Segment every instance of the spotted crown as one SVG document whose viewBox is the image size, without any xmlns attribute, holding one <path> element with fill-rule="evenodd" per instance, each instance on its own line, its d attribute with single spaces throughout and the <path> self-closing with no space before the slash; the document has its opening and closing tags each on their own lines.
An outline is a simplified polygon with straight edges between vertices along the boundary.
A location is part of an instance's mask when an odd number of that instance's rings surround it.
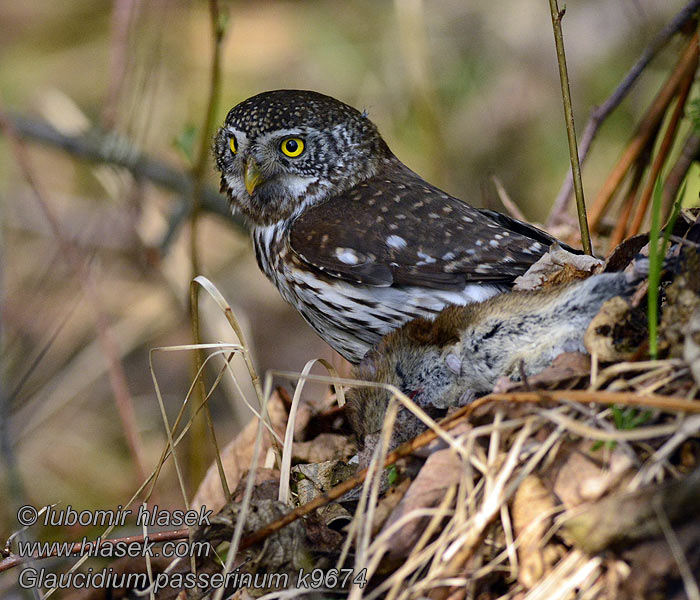
<svg viewBox="0 0 700 600">
<path fill-rule="evenodd" d="M 539 229 L 496 212 L 475 208 L 426 182 L 394 156 L 367 115 L 331 97 L 310 91 L 278 90 L 255 95 L 232 108 L 217 136 L 215 147 L 217 168 L 221 171 L 221 189 L 229 196 L 233 209 L 242 212 L 249 220 L 258 263 L 280 292 L 333 348 L 352 362 L 357 362 L 383 335 L 416 317 L 432 318 L 448 304 L 464 304 L 485 299 L 504 290 L 548 249 L 554 238 Z M 285 145 L 292 141 L 293 153 Z"/>
</svg>

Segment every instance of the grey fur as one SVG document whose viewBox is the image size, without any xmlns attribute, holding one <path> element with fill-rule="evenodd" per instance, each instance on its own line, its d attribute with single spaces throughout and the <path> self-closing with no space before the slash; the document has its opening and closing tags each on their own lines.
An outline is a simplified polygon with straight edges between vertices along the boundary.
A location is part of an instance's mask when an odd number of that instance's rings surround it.
<svg viewBox="0 0 700 600">
<path fill-rule="evenodd" d="M 616 296 L 629 296 L 635 288 L 635 280 L 622 273 L 597 274 L 581 281 L 545 290 L 505 293 L 479 303 L 447 307 L 432 323 L 420 318 L 387 335 L 352 372 L 355 378 L 393 384 L 412 397 L 417 404 L 427 409 L 441 409 L 462 404 L 465 400 L 491 391 L 497 379 L 503 375 L 518 381 L 522 372 L 530 376 L 541 371 L 563 352 L 584 351 L 583 338 L 588 325 L 606 300 Z M 349 394 L 347 411 L 350 421 L 360 440 L 381 429 L 389 397 L 384 389 L 358 387 Z M 412 415 L 405 415 L 398 422 L 394 438 L 395 444 L 411 437 L 421 426 Z M 455 370 L 455 357 L 459 357 L 461 369 Z"/>
</svg>

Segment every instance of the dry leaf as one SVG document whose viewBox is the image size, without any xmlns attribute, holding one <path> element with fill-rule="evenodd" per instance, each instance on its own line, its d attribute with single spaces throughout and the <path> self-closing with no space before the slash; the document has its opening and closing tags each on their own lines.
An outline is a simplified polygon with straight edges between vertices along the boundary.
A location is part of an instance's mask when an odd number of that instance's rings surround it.
<svg viewBox="0 0 700 600">
<path fill-rule="evenodd" d="M 345 461 L 355 454 L 357 451 L 356 445 L 352 443 L 349 437 L 345 435 L 326 433 L 322 433 L 312 440 L 307 442 L 298 442 L 293 445 L 293 455 L 296 462 L 317 463 L 336 460 L 341 460 Z"/>
<path fill-rule="evenodd" d="M 452 449 L 444 449 L 434 453 L 429 457 L 406 493 L 383 527 L 383 531 L 388 529 L 392 524 L 413 511 L 423 508 L 431 508 L 439 505 L 450 487 L 458 484 L 463 465 L 457 454 Z M 420 538 L 430 517 L 421 517 L 410 520 L 392 536 L 388 543 L 389 550 L 386 558 L 391 561 L 402 559 L 410 553 L 415 543 Z"/>
<path fill-rule="evenodd" d="M 337 485 L 355 472 L 356 466 L 347 464 L 341 461 L 334 460 L 321 463 L 295 465 L 292 469 L 292 473 L 297 476 L 297 487 L 298 503 L 302 505 L 309 502 Z M 327 527 L 340 528 L 352 519 L 352 515 L 339 503 L 333 502 L 317 509 L 316 514 L 321 523 Z M 304 478 L 298 478 L 299 473 Z"/>
<path fill-rule="evenodd" d="M 648 244 L 649 240 L 649 233 L 644 233 L 628 238 L 619 244 L 609 255 L 604 264 L 603 272 L 617 272 L 625 269 L 639 253 L 642 248 Z"/>
<path fill-rule="evenodd" d="M 562 384 L 566 380 L 577 377 L 587 376 L 590 372 L 590 357 L 586 354 L 579 352 L 565 352 L 556 357 L 548 367 L 539 373 L 528 377 L 526 383 L 521 381 L 513 381 L 504 376 L 498 379 L 493 389 L 493 393 L 504 393 L 520 389 L 535 387 L 539 388 Z"/>
<path fill-rule="evenodd" d="M 623 477 L 631 472 L 632 463 L 630 458 L 618 448 L 611 452 L 606 463 L 602 465 L 603 451 L 594 452 L 590 450 L 593 443 L 589 440 L 581 440 L 578 445 L 578 449 L 573 447 L 559 456 L 554 467 L 556 473 L 553 484 L 553 491 L 568 510 L 585 502 L 596 500 L 621 481 Z"/>
<path fill-rule="evenodd" d="M 541 287 L 544 282 L 557 277 L 551 282 L 560 284 L 587 277 L 603 262 L 598 259 L 588 255 L 579 255 L 571 253 L 563 249 L 557 244 L 553 244 L 548 252 L 529 268 L 527 272 L 515 279 L 513 290 L 532 290 Z"/>
<path fill-rule="evenodd" d="M 306 464 L 301 464 L 297 465 L 292 468 L 292 473 L 301 473 L 305 478 L 313 483 L 319 494 L 327 491 L 334 487 L 352 475 L 357 469 L 356 465 L 349 465 L 341 461 L 335 460 L 320 463 Z"/>
<path fill-rule="evenodd" d="M 312 552 L 307 543 L 303 522 L 297 520 L 270 534 L 262 541 L 239 552 L 236 559 L 240 572 L 254 575 L 258 573 L 273 573 L 286 574 L 288 579 L 292 581 L 300 568 L 307 569 L 312 565 Z M 231 501 L 224 506 L 219 513 L 209 518 L 209 524 L 196 528 L 193 535 L 194 542 L 206 541 L 215 549 L 221 542 L 229 542 L 239 521 L 244 518 L 243 536 L 247 536 L 278 520 L 290 511 L 286 505 L 276 500 L 253 500 L 244 513 L 240 503 Z M 259 597 L 267 591 L 278 590 L 280 585 L 284 584 L 284 577 L 262 581 L 248 589 L 254 597 Z M 199 568 L 221 570 L 221 564 L 218 556 L 208 555 L 197 564 Z M 225 591 L 232 592 L 238 585 L 232 581 L 233 588 Z"/>
<path fill-rule="evenodd" d="M 252 460 L 258 424 L 257 419 L 252 419 L 240 433 L 221 452 L 221 458 L 226 476 L 229 490 L 233 491 L 237 487 L 243 473 L 249 469 Z M 193 499 L 191 507 L 196 510 L 203 506 L 216 512 L 226 503 L 216 462 L 212 462 Z M 268 401 L 267 410 L 273 428 L 283 439 L 287 418 L 287 414 L 282 401 L 275 391 Z M 267 451 L 271 446 L 271 437 L 269 432 L 264 429 L 260 456 L 264 458 Z"/>
<path fill-rule="evenodd" d="M 552 522 L 552 510 L 556 503 L 554 496 L 545 486 L 540 478 L 534 475 L 529 475 L 523 481 L 517 490 L 514 496 L 511 510 L 514 532 L 518 540 L 518 557 L 520 565 L 518 580 L 527 589 L 533 587 L 542 576 L 549 572 L 552 565 L 545 563 L 542 540 Z"/>
<path fill-rule="evenodd" d="M 372 535 L 374 536 L 379 532 L 387 518 L 389 517 L 404 496 L 411 483 L 411 479 L 405 478 L 394 486 L 389 488 L 386 493 L 382 496 L 377 504 L 375 511 L 372 529 Z"/>
</svg>

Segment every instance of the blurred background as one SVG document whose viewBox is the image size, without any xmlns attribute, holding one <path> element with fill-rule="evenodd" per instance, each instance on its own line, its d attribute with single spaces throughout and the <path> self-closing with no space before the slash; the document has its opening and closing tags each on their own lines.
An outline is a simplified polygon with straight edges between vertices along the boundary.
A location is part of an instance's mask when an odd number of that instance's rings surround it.
<svg viewBox="0 0 700 600">
<path fill-rule="evenodd" d="M 155 466 L 166 441 L 148 361 L 151 348 L 192 343 L 188 298 L 192 269 L 189 225 L 176 217 L 190 198 L 112 165 L 96 164 L 43 142 L 25 141 L 23 153 L 6 135 L 0 135 L 1 313 L 2 474 L 0 532 L 5 537 L 16 528 L 15 502 L 108 509 L 126 501 L 140 483 L 135 448 L 147 473 Z M 544 222 L 569 166 L 558 73 L 548 3 L 544 0 L 357 0 L 220 2 L 221 21 L 226 33 L 222 46 L 221 93 L 214 120 L 218 126 L 231 106 L 260 91 L 278 88 L 313 88 L 368 112 L 397 156 L 428 180 L 473 204 L 503 210 L 491 178 L 496 175 L 529 221 Z M 184 174 L 196 171 L 201 140 L 208 148 L 213 132 L 202 132 L 209 97 L 213 43 L 208 3 L 171 0 L 29 0 L 0 3 L 0 98 L 2 113 L 48 123 L 67 136 L 88 133 L 103 142 L 112 131 L 146 156 Z M 346 367 L 283 301 L 257 269 L 247 235 L 230 219 L 204 212 L 198 221 L 198 271 L 211 279 L 230 302 L 245 331 L 259 374 L 269 369 L 300 370 L 309 358 L 325 357 L 345 373 Z M 569 0 L 563 23 L 575 115 L 580 133 L 591 110 L 612 92 L 652 37 L 685 3 L 677 0 Z M 584 170 L 585 191 L 592 199 L 678 55 L 682 40 L 673 40 L 651 65 L 622 106 L 605 122 Z M 192 353 L 184 351 L 154 354 L 155 372 L 172 422 L 192 381 Z M 230 440 L 250 416 L 233 385 L 224 381 L 210 400 L 221 444 Z M 213 302 L 201 300 L 204 341 L 233 341 L 233 334 Z M 186 480 L 192 493 L 212 455 L 209 443 L 192 440 Z M 166 468 L 158 484 L 158 500 L 165 506 L 182 504 L 171 467 Z M 133 405 L 131 443 L 122 423 L 129 410 L 115 404 L 115 388 Z M 205 186 L 219 187 L 209 154 L 202 175 Z M 65 242 L 60 243 L 45 209 L 49 208 Z M 27 168 L 41 193 L 41 202 L 26 177 Z M 113 365 L 121 363 L 125 378 L 120 382 Z"/>
</svg>

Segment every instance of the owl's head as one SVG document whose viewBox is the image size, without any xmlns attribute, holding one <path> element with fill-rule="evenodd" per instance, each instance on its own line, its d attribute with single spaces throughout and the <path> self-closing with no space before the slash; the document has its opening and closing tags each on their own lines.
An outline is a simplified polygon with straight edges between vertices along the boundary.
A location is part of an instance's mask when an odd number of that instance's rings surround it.
<svg viewBox="0 0 700 600">
<path fill-rule="evenodd" d="M 231 109 L 215 140 L 216 165 L 221 174 L 221 190 L 228 194 L 234 208 L 239 210 L 257 225 L 269 225 L 292 216 L 298 210 L 343 192 L 377 172 L 382 162 L 392 156 L 376 127 L 365 114 L 333 98 L 312 91 L 278 90 L 262 93 L 247 99 Z"/>
</svg>

